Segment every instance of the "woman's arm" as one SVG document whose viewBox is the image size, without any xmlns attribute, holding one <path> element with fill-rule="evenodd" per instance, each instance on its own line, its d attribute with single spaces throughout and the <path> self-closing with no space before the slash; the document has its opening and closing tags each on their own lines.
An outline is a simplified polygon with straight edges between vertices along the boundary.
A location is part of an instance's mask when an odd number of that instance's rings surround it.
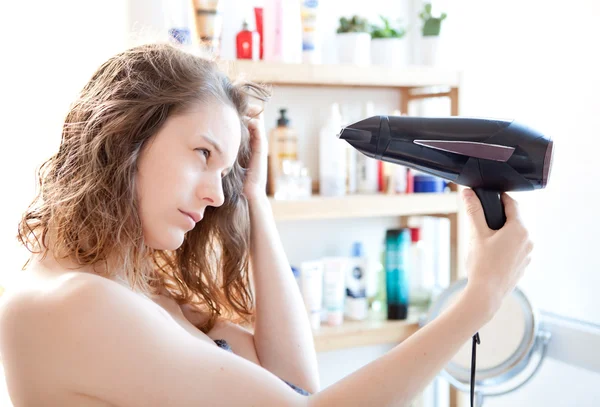
<svg viewBox="0 0 600 407">
<path fill-rule="evenodd" d="M 458 300 L 440 316 L 411 336 L 384 356 L 365 366 L 312 398 L 309 405 L 314 406 L 408 406 L 411 401 L 416 398 L 466 342 L 486 323 L 492 314 L 487 300 L 474 290 L 469 289 L 462 294 Z"/>
<path fill-rule="evenodd" d="M 256 319 L 254 329 L 254 342 L 261 365 L 276 375 L 312 393 L 318 392 L 319 380 L 314 343 L 311 329 L 303 301 L 292 273 L 275 225 L 269 201 L 266 197 L 250 201 L 250 215 L 252 228 L 251 237 L 251 262 L 256 302 Z"/>
<path fill-rule="evenodd" d="M 532 246 L 518 213 L 516 202 L 506 194 L 502 195 L 507 221 L 502 229 L 494 231 L 487 226 L 481 203 L 472 190 L 467 189 L 462 192 L 471 226 L 471 246 L 467 267 L 469 274 L 469 304 L 464 299 L 436 323 L 416 335 L 384 358 L 362 369 L 360 375 L 352 375 L 343 381 L 351 385 L 328 389 L 315 399 L 322 397 L 332 402 L 357 400 L 352 388 L 361 388 L 365 380 L 377 381 L 383 385 L 383 394 L 364 393 L 364 402 L 368 405 L 384 405 L 402 403 L 412 399 L 459 349 L 481 326 L 489 314 L 488 308 L 496 311 L 504 297 L 514 288 L 528 263 Z M 255 116 L 261 109 L 254 107 L 248 114 L 254 117 L 249 123 L 252 156 L 243 192 L 249 200 L 251 225 L 251 263 L 255 285 L 256 302 L 255 345 L 262 366 L 284 379 L 314 393 L 318 385 L 317 365 L 310 325 L 277 232 L 269 203 L 265 195 L 267 146 L 262 115 Z M 480 310 L 472 308 L 474 304 L 490 304 Z M 474 298 L 474 292 L 483 293 L 485 300 Z M 384 380 L 376 375 L 387 375 Z"/>
<path fill-rule="evenodd" d="M 101 277 L 84 273 L 41 294 L 26 295 L 0 307 L 0 352 L 4 357 L 8 386 L 22 385 L 37 386 L 37 390 L 52 389 L 53 394 L 84 394 L 118 405 L 147 407 L 168 405 L 185 406 L 212 405 L 316 407 L 327 406 L 404 406 L 414 399 L 466 341 L 490 319 L 500 306 L 503 299 L 515 286 L 528 262 L 532 246 L 520 221 L 514 201 L 503 194 L 507 222 L 498 232 L 487 228 L 481 205 L 471 190 L 466 192 L 467 211 L 471 219 L 473 241 L 468 260 L 469 283 L 455 304 L 433 321 L 385 355 L 318 393 L 308 397 L 300 396 L 269 371 L 193 336 L 125 288 Z M 285 278 L 274 278 L 281 285 L 268 286 L 268 273 L 257 273 L 257 280 L 263 288 L 288 289 L 298 304 L 298 293 Z M 274 308 L 287 307 L 291 299 L 278 295 L 258 297 L 275 301 Z M 279 365 L 275 367 L 293 375 L 295 370 L 312 369 L 313 356 L 304 367 Z M 308 346 L 310 329 L 300 329 L 302 346 Z M 263 332 L 276 335 L 277 330 L 265 325 Z M 252 209 L 259 218 L 266 207 Z M 28 397 L 36 397 L 36 391 L 21 392 Z M 38 405 L 30 400 L 21 400 L 20 404 Z M 300 324 L 308 324 L 307 319 L 298 318 Z M 287 334 L 292 335 L 294 327 L 289 325 Z M 258 245 L 263 250 L 272 246 Z M 283 322 L 272 320 L 273 326 Z M 275 243 L 275 252 L 282 253 Z M 279 239 L 259 239 L 272 242 Z"/>
<path fill-rule="evenodd" d="M 251 158 L 243 192 L 248 199 L 251 225 L 250 258 L 256 304 L 256 317 L 254 329 L 254 341 L 257 354 L 262 366 L 281 378 L 312 393 L 317 392 L 319 387 L 318 371 L 313 339 L 307 313 L 280 239 L 266 194 L 267 164 L 267 153 L 268 149 L 264 125 L 264 119 L 261 106 L 251 105 L 248 112 L 248 127 L 250 135 Z"/>
</svg>

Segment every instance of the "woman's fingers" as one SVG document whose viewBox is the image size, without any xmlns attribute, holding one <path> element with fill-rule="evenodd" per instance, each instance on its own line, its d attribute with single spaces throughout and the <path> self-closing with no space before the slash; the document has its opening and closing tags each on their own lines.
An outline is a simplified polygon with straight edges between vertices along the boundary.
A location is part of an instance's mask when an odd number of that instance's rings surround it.
<svg viewBox="0 0 600 407">
<path fill-rule="evenodd" d="M 512 222 L 521 218 L 519 213 L 517 201 L 506 193 L 502 193 L 501 197 L 503 204 L 507 222 Z"/>
<path fill-rule="evenodd" d="M 488 226 L 485 217 L 482 205 L 479 199 L 473 190 L 469 188 L 462 190 L 462 197 L 464 201 L 467 215 L 474 233 L 479 237 L 484 237 L 489 236 L 492 232 Z"/>
<path fill-rule="evenodd" d="M 256 117 L 262 114 L 264 110 L 262 106 L 260 105 L 254 104 L 250 104 L 247 109 L 246 114 L 248 116 L 252 118 Z"/>
</svg>

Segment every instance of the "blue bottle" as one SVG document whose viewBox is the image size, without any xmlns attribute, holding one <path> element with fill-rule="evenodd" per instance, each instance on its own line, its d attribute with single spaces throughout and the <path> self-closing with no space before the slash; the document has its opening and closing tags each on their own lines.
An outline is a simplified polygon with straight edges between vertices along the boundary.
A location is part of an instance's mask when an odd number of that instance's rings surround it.
<svg viewBox="0 0 600 407">
<path fill-rule="evenodd" d="M 408 259 L 411 239 L 410 231 L 407 227 L 402 229 L 390 230 L 386 231 L 386 248 L 385 253 L 386 285 L 388 316 L 388 320 L 402 320 L 407 319 L 409 299 L 409 287 L 408 268 L 410 263 Z"/>
</svg>

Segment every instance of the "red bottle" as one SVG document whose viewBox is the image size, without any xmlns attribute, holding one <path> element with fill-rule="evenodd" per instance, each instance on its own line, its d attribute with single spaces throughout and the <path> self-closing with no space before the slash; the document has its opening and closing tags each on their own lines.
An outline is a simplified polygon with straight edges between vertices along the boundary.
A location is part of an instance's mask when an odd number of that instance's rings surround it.
<svg viewBox="0 0 600 407">
<path fill-rule="evenodd" d="M 236 36 L 236 55 L 237 59 L 244 59 L 259 60 L 260 44 L 260 37 L 257 31 L 249 31 L 247 21 L 244 21 L 242 29 Z"/>
</svg>

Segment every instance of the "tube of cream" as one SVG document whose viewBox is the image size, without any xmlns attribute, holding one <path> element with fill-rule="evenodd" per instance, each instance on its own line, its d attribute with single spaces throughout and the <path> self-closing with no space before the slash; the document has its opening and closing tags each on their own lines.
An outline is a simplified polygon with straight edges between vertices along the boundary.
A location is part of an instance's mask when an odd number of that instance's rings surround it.
<svg viewBox="0 0 600 407">
<path fill-rule="evenodd" d="M 324 275 L 323 280 L 323 302 L 326 314 L 327 324 L 335 326 L 343 323 L 344 316 L 345 294 L 346 286 L 345 281 L 347 272 L 348 264 L 347 258 L 341 257 L 327 257 L 323 259 L 323 271 Z"/>
<path fill-rule="evenodd" d="M 318 31 L 318 10 L 319 0 L 302 0 L 301 9 L 302 37 L 302 59 L 304 63 L 321 64 L 321 48 L 320 39 Z"/>
<path fill-rule="evenodd" d="M 301 293 L 309 318 L 312 329 L 319 329 L 321 322 L 321 317 L 323 293 L 323 263 L 320 261 L 307 261 L 301 263 L 300 269 Z"/>
</svg>

